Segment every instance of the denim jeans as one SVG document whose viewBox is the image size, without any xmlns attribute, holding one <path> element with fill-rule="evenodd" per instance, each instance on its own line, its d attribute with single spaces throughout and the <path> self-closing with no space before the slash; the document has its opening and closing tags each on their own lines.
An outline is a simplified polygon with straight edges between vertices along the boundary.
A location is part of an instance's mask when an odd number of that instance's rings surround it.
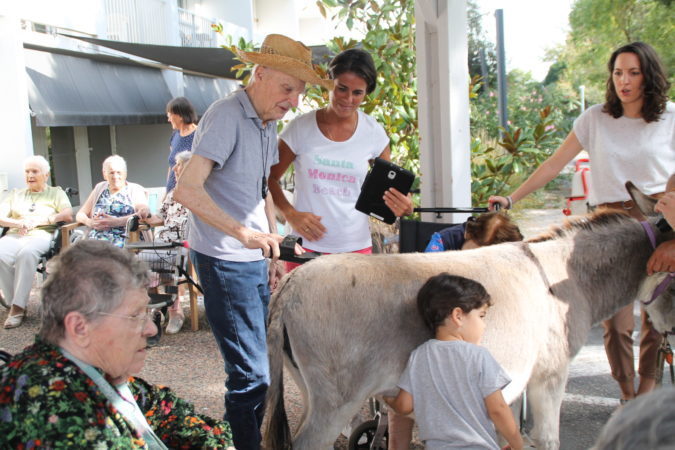
<svg viewBox="0 0 675 450">
<path fill-rule="evenodd" d="M 191 250 L 190 255 L 195 266 L 204 292 L 206 315 L 223 357 L 226 375 L 225 414 L 224 419 L 230 422 L 235 446 L 238 450 L 259 449 L 261 439 L 260 428 L 264 412 L 264 401 L 269 382 L 269 371 L 266 341 L 266 326 L 269 296 L 267 261 L 263 260 L 251 262 L 236 262 L 220 260 Z"/>
</svg>

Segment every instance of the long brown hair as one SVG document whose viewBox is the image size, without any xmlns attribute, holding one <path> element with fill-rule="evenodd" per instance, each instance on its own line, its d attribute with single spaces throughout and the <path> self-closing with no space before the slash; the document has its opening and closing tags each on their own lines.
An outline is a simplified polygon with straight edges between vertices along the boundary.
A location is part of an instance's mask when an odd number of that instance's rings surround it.
<svg viewBox="0 0 675 450">
<path fill-rule="evenodd" d="M 504 242 L 520 241 L 524 239 L 517 225 L 511 220 L 509 216 L 501 212 L 488 212 L 474 218 L 466 223 L 466 228 L 465 232 L 466 238 L 474 241 L 480 246 L 492 245 Z"/>
<path fill-rule="evenodd" d="M 641 42 L 635 42 L 623 46 L 613 52 L 608 63 L 609 76 L 606 85 L 606 102 L 603 107 L 603 112 L 610 114 L 614 119 L 623 116 L 623 106 L 616 92 L 613 79 L 614 64 L 619 54 L 626 53 L 634 53 L 640 61 L 640 69 L 644 77 L 643 88 L 643 105 L 641 111 L 642 118 L 647 122 L 657 121 L 664 112 L 668 101 L 668 92 L 670 84 L 667 78 L 665 69 L 656 51 L 648 44 Z"/>
</svg>

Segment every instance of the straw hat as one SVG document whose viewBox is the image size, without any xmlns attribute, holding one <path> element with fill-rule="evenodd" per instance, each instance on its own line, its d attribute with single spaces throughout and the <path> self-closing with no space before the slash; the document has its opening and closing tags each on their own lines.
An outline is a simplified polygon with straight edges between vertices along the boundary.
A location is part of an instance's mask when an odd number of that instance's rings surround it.
<svg viewBox="0 0 675 450">
<path fill-rule="evenodd" d="M 269 34 L 264 40 L 259 52 L 246 52 L 235 48 L 235 50 L 240 59 L 247 62 L 275 69 L 309 83 L 321 85 L 328 90 L 332 90 L 334 86 L 334 81 L 320 78 L 313 69 L 311 50 L 300 42 L 278 34 Z"/>
</svg>

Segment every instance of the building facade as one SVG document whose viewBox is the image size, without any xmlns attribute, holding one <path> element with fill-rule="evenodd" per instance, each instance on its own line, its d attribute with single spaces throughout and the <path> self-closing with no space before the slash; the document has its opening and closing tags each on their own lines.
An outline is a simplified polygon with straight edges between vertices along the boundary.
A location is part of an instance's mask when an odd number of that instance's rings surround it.
<svg viewBox="0 0 675 450">
<path fill-rule="evenodd" d="M 226 95 L 239 85 L 232 75 L 207 73 L 182 68 L 181 60 L 198 60 L 202 50 L 219 58 L 232 54 L 219 46 L 227 43 L 226 36 L 260 42 L 268 32 L 281 32 L 299 39 L 300 20 L 294 0 L 29 0 L 21 2 L 0 2 L 0 55 L 5 63 L 0 75 L 3 103 L 0 120 L 7 125 L 7 138 L 0 152 L 0 192 L 24 186 L 22 161 L 27 156 L 35 154 L 46 156 L 52 164 L 52 184 L 77 188 L 80 194 L 72 199 L 75 206 L 84 201 L 94 185 L 102 180 L 101 163 L 108 155 L 117 154 L 127 159 L 129 179 L 155 191 L 164 186 L 168 167 L 168 144 L 172 129 L 166 120 L 165 107 L 170 98 L 185 96 L 193 102 L 200 117 L 212 102 Z M 99 45 L 97 39 L 153 51 L 161 46 L 178 51 L 178 61 L 161 62 Z M 211 24 L 222 24 L 223 33 L 213 32 Z"/>
</svg>

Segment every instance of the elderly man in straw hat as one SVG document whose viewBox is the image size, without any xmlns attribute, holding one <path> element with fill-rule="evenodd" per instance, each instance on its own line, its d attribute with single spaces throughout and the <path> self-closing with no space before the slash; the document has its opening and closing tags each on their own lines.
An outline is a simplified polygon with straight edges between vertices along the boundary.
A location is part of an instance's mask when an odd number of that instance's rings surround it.
<svg viewBox="0 0 675 450">
<path fill-rule="evenodd" d="M 274 207 L 266 185 L 270 167 L 278 162 L 276 121 L 298 104 L 299 95 L 304 93 L 306 83 L 318 84 L 332 90 L 332 82 L 319 78 L 313 69 L 310 49 L 298 42 L 281 35 L 269 35 L 265 39 L 259 52 L 236 51 L 241 59 L 255 64 L 249 84 L 244 88 L 212 104 L 201 120 L 194 139 L 193 156 L 178 181 L 174 197 L 192 211 L 189 238 L 191 254 L 204 290 L 206 314 L 224 359 L 226 375 L 225 417 L 231 424 L 236 449 L 257 449 L 260 445 L 260 426 L 264 410 L 264 400 L 269 381 L 265 327 L 269 297 L 269 283 L 274 281 L 281 236 L 272 232 L 276 227 Z M 272 258 L 269 267 L 265 258 Z"/>
</svg>

